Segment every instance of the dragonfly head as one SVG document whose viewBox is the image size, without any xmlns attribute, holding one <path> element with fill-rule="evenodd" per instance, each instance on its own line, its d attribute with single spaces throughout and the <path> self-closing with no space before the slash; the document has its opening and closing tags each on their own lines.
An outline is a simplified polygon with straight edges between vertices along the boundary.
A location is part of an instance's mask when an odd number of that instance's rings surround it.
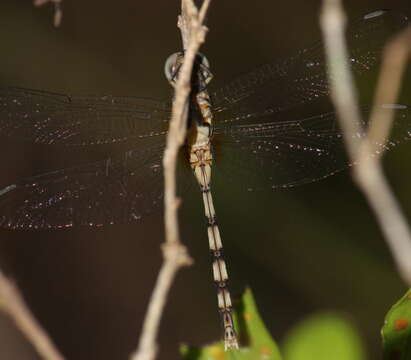
<svg viewBox="0 0 411 360">
<path fill-rule="evenodd" d="M 199 92 L 204 90 L 208 84 L 212 79 L 213 75 L 210 71 L 210 65 L 208 60 L 203 54 L 197 53 L 193 68 L 192 75 L 192 87 L 195 91 Z M 172 86 L 175 86 L 182 66 L 183 65 L 185 53 L 183 52 L 178 52 L 173 54 L 168 57 L 165 63 L 164 71 L 167 79 Z"/>
</svg>

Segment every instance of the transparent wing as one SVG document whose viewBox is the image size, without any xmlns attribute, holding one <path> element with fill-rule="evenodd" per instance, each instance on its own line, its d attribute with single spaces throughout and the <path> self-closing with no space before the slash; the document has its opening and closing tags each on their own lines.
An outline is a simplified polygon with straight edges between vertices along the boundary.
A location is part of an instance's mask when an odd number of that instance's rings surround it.
<svg viewBox="0 0 411 360">
<path fill-rule="evenodd" d="M 230 126 L 231 122 L 247 121 L 251 118 L 263 117 L 263 121 L 274 121 L 278 114 L 290 109 L 303 105 L 305 110 L 309 104 L 328 104 L 329 87 L 327 79 L 327 71 L 324 53 L 323 44 L 320 42 L 310 48 L 304 49 L 293 57 L 265 65 L 233 81 L 226 86 L 212 93 L 216 122 L 221 126 Z M 351 59 L 351 68 L 355 75 L 359 75 L 370 72 L 378 63 L 381 49 L 389 38 L 409 24 L 407 17 L 394 11 L 381 10 L 366 15 L 351 25 L 347 32 L 347 41 Z"/>
<path fill-rule="evenodd" d="M 28 89 L 9 87 L 0 87 L 0 133 L 17 138 L 44 144 L 87 145 L 112 143 L 165 134 L 170 113 L 170 108 L 168 103 L 148 99 L 132 97 L 94 96 L 73 96 Z"/>
<path fill-rule="evenodd" d="M 121 155 L 90 164 L 56 171 L 29 178 L 7 187 L 0 192 L 0 226 L 13 229 L 41 229 L 70 227 L 76 225 L 100 226 L 106 224 L 123 223 L 136 221 L 162 203 L 163 186 L 162 167 L 162 159 L 164 147 L 164 141 L 160 144 L 142 144 L 137 148 Z"/>
<path fill-rule="evenodd" d="M 338 126 L 335 112 L 298 120 L 235 125 L 230 127 L 216 128 L 215 135 L 215 156 L 216 170 L 213 175 L 223 177 L 226 181 L 232 179 L 250 191 L 261 188 L 285 188 L 315 181 L 324 178 L 348 167 L 350 163 L 346 155 L 341 131 Z M 411 139 L 411 116 L 409 108 L 404 105 L 382 105 L 380 111 L 386 111 L 387 106 L 395 108 L 395 118 L 392 135 L 384 144 L 378 144 L 377 151 L 383 149 L 390 149 L 407 140 Z M 369 108 L 362 108 L 363 120 L 368 118 Z M 359 133 L 355 137 L 362 137 L 365 133 Z M 367 126 L 366 120 L 363 121 L 362 126 Z"/>
</svg>

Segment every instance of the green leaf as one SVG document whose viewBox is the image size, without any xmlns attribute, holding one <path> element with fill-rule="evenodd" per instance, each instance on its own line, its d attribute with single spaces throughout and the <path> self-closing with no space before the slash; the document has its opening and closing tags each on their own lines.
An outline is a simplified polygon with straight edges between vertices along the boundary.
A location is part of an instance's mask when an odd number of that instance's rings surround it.
<svg viewBox="0 0 411 360">
<path fill-rule="evenodd" d="M 411 325 L 410 327 L 411 319 L 411 290 L 408 290 L 404 296 L 396 303 L 392 307 L 386 315 L 382 332 L 383 343 L 384 359 L 389 360 L 411 360 Z"/>
<path fill-rule="evenodd" d="M 271 360 L 282 360 L 281 356 L 277 346 L 265 326 L 257 310 L 255 302 L 252 293 L 250 289 L 246 289 L 241 300 L 234 308 L 234 320 L 240 342 L 240 349 L 236 350 L 224 351 L 224 346 L 222 341 L 215 343 L 211 345 L 202 347 L 182 346 L 180 350 L 184 359 L 189 360 L 254 360 L 258 359 Z"/>
<path fill-rule="evenodd" d="M 283 352 L 285 360 L 364 360 L 366 357 L 359 335 L 349 321 L 337 314 L 331 313 L 323 313 L 310 316 L 303 321 L 290 331 L 284 342 Z"/>
</svg>

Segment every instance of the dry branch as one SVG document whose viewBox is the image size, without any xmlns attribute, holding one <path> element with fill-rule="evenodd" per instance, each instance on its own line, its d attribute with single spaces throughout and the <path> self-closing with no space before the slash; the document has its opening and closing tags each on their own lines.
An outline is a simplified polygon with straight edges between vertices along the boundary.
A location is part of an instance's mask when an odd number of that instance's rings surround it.
<svg viewBox="0 0 411 360">
<path fill-rule="evenodd" d="M 48 360 L 64 360 L 64 359 L 41 326 L 31 313 L 15 285 L 0 271 L 0 309 L 10 316 L 16 324 L 17 328 L 21 331 L 43 359 Z"/>
<path fill-rule="evenodd" d="M 329 80 L 331 84 L 331 96 L 337 111 L 347 149 L 352 163 L 359 163 L 353 169 L 353 176 L 375 214 L 392 254 L 399 272 L 404 281 L 411 286 L 411 232 L 396 200 L 383 174 L 381 163 L 381 156 L 376 154 L 376 146 L 386 142 L 393 119 L 394 107 L 390 105 L 382 111 L 381 104 L 394 104 L 397 98 L 401 80 L 410 51 L 411 43 L 411 30 L 407 29 L 392 40 L 385 48 L 382 68 L 366 135 L 361 139 L 355 135 L 363 132 L 361 117 L 357 101 L 357 96 L 350 70 L 348 54 L 344 34 L 346 18 L 340 0 L 324 0 L 321 18 L 321 22 L 325 43 L 326 56 L 329 67 Z"/>
<path fill-rule="evenodd" d="M 200 46 L 204 41 L 207 30 L 203 24 L 204 18 L 209 5 L 209 0 L 205 0 L 199 12 L 191 0 L 182 0 L 182 12 L 177 22 L 182 35 L 183 46 L 185 53 L 184 62 L 181 68 L 175 88 L 175 95 L 163 163 L 165 180 L 165 195 L 164 199 L 165 209 L 165 228 L 166 240 L 162 247 L 164 260 L 161 268 L 150 300 L 137 351 L 132 356 L 132 360 L 151 360 L 155 358 L 158 350 L 157 337 L 161 317 L 169 290 L 179 269 L 192 263 L 187 251 L 180 240 L 177 212 L 180 202 L 176 195 L 176 174 L 177 156 L 180 148 L 184 143 L 186 135 L 186 129 L 188 110 L 188 98 L 190 91 L 191 74 L 195 58 Z"/>
</svg>

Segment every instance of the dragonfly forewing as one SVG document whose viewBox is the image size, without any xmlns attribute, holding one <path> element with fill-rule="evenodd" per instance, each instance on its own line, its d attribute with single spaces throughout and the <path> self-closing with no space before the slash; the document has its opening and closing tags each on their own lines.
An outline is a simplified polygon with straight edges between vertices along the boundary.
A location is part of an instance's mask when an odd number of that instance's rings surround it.
<svg viewBox="0 0 411 360">
<path fill-rule="evenodd" d="M 239 77 L 221 88 L 211 93 L 214 107 L 215 123 L 219 125 L 224 122 L 232 122 L 239 123 L 243 121 L 248 122 L 252 117 L 260 122 L 266 121 L 271 122 L 270 117 L 274 118 L 281 113 L 283 121 L 289 109 L 301 108 L 300 112 L 308 112 L 309 106 L 314 105 L 322 111 L 322 106 L 326 106 L 331 111 L 329 96 L 330 90 L 323 44 L 321 41 L 312 46 L 301 50 L 293 56 L 282 60 L 278 60 L 260 67 Z M 349 24 L 346 34 L 352 72 L 358 77 L 375 71 L 380 61 L 382 48 L 392 36 L 409 25 L 409 17 L 395 11 L 381 10 L 368 14 Z"/>
<path fill-rule="evenodd" d="M 170 114 L 170 105 L 167 101 L 162 102 L 144 98 L 132 97 L 97 96 L 74 96 L 14 87 L 0 87 L 0 133 L 17 139 L 44 144 L 79 145 L 94 145 L 116 143 L 164 135 L 166 133 Z"/>
<path fill-rule="evenodd" d="M 325 178 L 345 169 L 351 165 L 345 151 L 343 135 L 338 125 L 336 113 L 331 112 L 298 120 L 266 122 L 252 122 L 240 125 L 224 125 L 215 129 L 216 175 L 226 180 L 242 178 L 240 186 L 248 190 L 287 188 L 312 182 Z M 411 114 L 408 105 L 392 104 L 382 104 L 379 111 L 383 112 L 392 107 L 395 112 L 392 133 L 390 137 L 380 144 L 376 144 L 375 153 L 384 150 L 389 150 L 406 141 L 411 139 Z M 353 136 L 360 138 L 364 136 L 370 113 L 370 107 L 363 107 L 361 112 L 362 118 L 361 128 L 365 130 Z"/>
</svg>

